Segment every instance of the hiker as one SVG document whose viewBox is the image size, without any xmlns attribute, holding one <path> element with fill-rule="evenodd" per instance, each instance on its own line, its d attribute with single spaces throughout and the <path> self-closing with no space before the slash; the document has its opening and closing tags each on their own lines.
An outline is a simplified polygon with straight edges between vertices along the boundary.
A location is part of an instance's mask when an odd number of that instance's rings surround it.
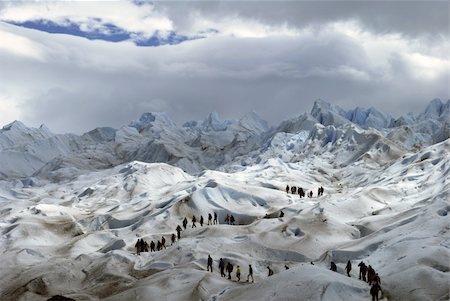
<svg viewBox="0 0 450 301">
<path fill-rule="evenodd" d="M 365 283 L 366 281 L 366 272 L 367 268 L 364 262 L 362 261 L 357 265 L 360 267 L 359 276 L 360 281 L 362 279 Z"/>
<path fill-rule="evenodd" d="M 280 211 L 280 215 L 279 216 L 280 218 L 284 217 L 284 212 L 282 211 Z"/>
<path fill-rule="evenodd" d="M 224 274 L 225 264 L 222 258 L 220 258 L 219 265 L 220 270 L 221 274 L 221 277 L 225 277 L 226 276 L 225 272 Z"/>
<path fill-rule="evenodd" d="M 180 240 L 181 236 L 181 232 L 182 230 L 179 224 L 176 229 L 177 233 L 178 240 Z"/>
<path fill-rule="evenodd" d="M 164 246 L 164 249 L 166 249 L 165 243 L 166 241 L 164 237 L 165 236 L 162 236 L 161 245 L 161 250 Z"/>
<path fill-rule="evenodd" d="M 204 221 L 204 219 L 202 215 L 201 214 L 200 221 L 200 225 L 202 228 Z"/>
<path fill-rule="evenodd" d="M 300 198 L 305 197 L 305 193 L 303 189 L 304 188 L 299 187 L 298 189 L 298 193 Z"/>
<path fill-rule="evenodd" d="M 221 273 L 221 277 L 225 277 L 226 276 L 225 272 L 224 274 L 225 264 L 222 258 L 220 258 L 219 263 L 219 268 Z"/>
<path fill-rule="evenodd" d="M 294 186 L 291 187 L 291 192 L 292 194 L 296 194 L 297 188 Z"/>
<path fill-rule="evenodd" d="M 290 189 L 289 185 L 287 185 L 286 188 L 286 193 L 289 193 Z"/>
<path fill-rule="evenodd" d="M 183 221 L 183 226 L 185 230 L 186 230 L 186 229 L 188 222 L 186 216 Z"/>
<path fill-rule="evenodd" d="M 141 244 L 140 239 L 138 239 L 135 245 L 135 247 L 137 251 L 137 255 L 140 255 L 141 249 Z"/>
<path fill-rule="evenodd" d="M 375 276 L 375 272 L 374 270 L 371 266 L 370 264 L 367 269 L 367 281 L 370 285 L 373 279 L 374 274 Z"/>
<path fill-rule="evenodd" d="M 378 283 L 374 283 L 371 288 L 370 291 L 370 293 L 372 297 L 372 301 L 378 301 L 379 299 L 378 297 L 379 291 L 383 291 L 382 290 L 379 284 Z"/>
<path fill-rule="evenodd" d="M 318 196 L 322 195 L 321 194 L 321 190 L 319 186 L 317 193 Z"/>
<path fill-rule="evenodd" d="M 208 272 L 210 267 L 211 271 L 212 273 L 212 268 L 213 260 L 211 256 L 209 255 L 208 254 L 207 267 Z"/>
<path fill-rule="evenodd" d="M 381 281 L 379 276 L 378 273 L 375 273 L 373 282 L 379 285 L 381 285 Z"/>
<path fill-rule="evenodd" d="M 227 273 L 228 271 L 228 279 L 232 280 L 231 279 L 231 273 L 233 270 L 233 265 L 229 262 L 228 261 L 226 268 Z"/>
<path fill-rule="evenodd" d="M 323 195 L 324 191 L 324 189 L 321 185 L 320 190 L 321 188 L 321 195 Z"/>
<path fill-rule="evenodd" d="M 143 252 L 149 252 L 149 244 L 145 241 L 144 240 L 143 248 Z"/>
<path fill-rule="evenodd" d="M 161 243 L 158 239 L 157 244 L 156 250 L 159 251 L 161 250 Z"/>
<path fill-rule="evenodd" d="M 230 224 L 233 225 L 234 225 L 235 219 L 233 215 L 231 215 L 230 218 Z"/>
<path fill-rule="evenodd" d="M 196 227 L 195 222 L 196 222 L 196 218 L 197 217 L 193 216 L 192 221 L 192 228 Z"/>
<path fill-rule="evenodd" d="M 345 268 L 345 269 L 347 273 L 348 277 L 352 277 L 350 276 L 350 272 L 352 268 L 350 260 L 348 260 L 348 262 Z"/>
<path fill-rule="evenodd" d="M 173 233 L 171 237 L 171 245 L 173 245 L 174 244 L 176 239 L 176 235 Z"/>
<path fill-rule="evenodd" d="M 330 270 L 335 271 L 333 272 L 337 272 L 337 267 L 335 263 L 333 262 L 331 262 L 331 266 Z"/>
<path fill-rule="evenodd" d="M 151 240 L 150 246 L 150 250 L 151 252 L 155 252 L 155 243 L 152 241 Z"/>
<path fill-rule="evenodd" d="M 214 212 L 214 224 L 218 224 L 217 214 L 218 213 Z"/>
<path fill-rule="evenodd" d="M 228 213 L 224 221 L 228 224 L 230 224 L 230 216 Z"/>
<path fill-rule="evenodd" d="M 207 225 L 212 225 L 212 216 L 210 212 L 208 215 L 208 221 Z"/>
<path fill-rule="evenodd" d="M 241 272 L 240 267 L 238 264 L 236 272 L 236 276 L 238 280 L 239 283 L 240 281 L 240 276 Z"/>
<path fill-rule="evenodd" d="M 268 272 L 268 276 L 272 276 L 274 273 L 272 269 L 268 266 L 267 265 Z"/>
<path fill-rule="evenodd" d="M 286 265 L 284 266 L 286 271 L 287 270 L 289 269 L 289 266 Z"/>
<path fill-rule="evenodd" d="M 249 277 L 253 278 L 252 279 L 252 283 L 254 282 L 253 275 L 253 270 L 251 265 L 249 265 L 249 273 L 247 278 L 247 282 L 249 282 Z"/>
<path fill-rule="evenodd" d="M 313 192 L 311 191 L 308 193 L 308 197 L 311 198 L 313 197 Z"/>
</svg>

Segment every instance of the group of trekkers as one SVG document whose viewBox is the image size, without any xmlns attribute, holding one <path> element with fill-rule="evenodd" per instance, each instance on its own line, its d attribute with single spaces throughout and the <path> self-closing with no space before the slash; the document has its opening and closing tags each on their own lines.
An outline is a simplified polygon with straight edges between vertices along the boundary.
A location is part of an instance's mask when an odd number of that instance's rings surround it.
<svg viewBox="0 0 450 301">
<path fill-rule="evenodd" d="M 299 187 L 286 185 L 286 189 L 285 187 L 286 193 L 297 194 L 298 194 L 300 198 L 305 197 L 305 192 L 302 187 Z M 323 195 L 324 189 L 321 185 L 318 189 L 317 195 L 319 196 Z M 311 189 L 307 194 L 308 197 L 311 198 L 313 197 L 313 192 Z"/>
<path fill-rule="evenodd" d="M 232 277 L 231 272 L 232 274 L 234 268 L 233 264 L 229 261 L 226 263 L 224 259 L 220 258 L 218 267 L 219 267 L 221 275 L 221 277 L 228 277 L 229 280 L 232 280 Z M 251 264 L 249 264 L 248 267 L 247 282 L 250 282 L 250 277 L 252 283 L 254 282 L 253 273 L 253 268 Z M 207 271 L 213 272 L 213 261 L 212 257 L 208 254 L 207 265 Z M 237 265 L 235 275 L 238 283 L 241 279 L 241 269 L 239 265 Z M 268 272 L 268 276 L 272 276 L 274 273 L 272 269 L 268 266 L 267 265 Z M 285 265 L 286 269 L 290 268 Z"/>
<path fill-rule="evenodd" d="M 138 239 L 138 240 L 135 245 L 136 251 L 137 249 L 137 253 L 139 256 L 141 252 L 154 252 L 162 250 L 163 248 L 166 249 L 166 240 L 164 236 L 162 236 L 161 240 L 158 240 L 156 244 L 153 240 L 149 244 L 145 241 L 142 239 Z M 171 238 L 171 245 L 173 245 L 174 244 L 176 239 L 176 235 L 172 233 Z"/>
<path fill-rule="evenodd" d="M 214 214 L 209 213 L 208 216 L 208 220 L 207 225 L 209 225 L 218 224 L 217 213 L 215 212 L 212 213 Z M 195 228 L 197 227 L 195 223 L 197 222 L 197 218 L 193 214 L 192 221 L 192 227 L 190 228 Z M 186 230 L 188 222 L 187 218 L 185 217 L 182 223 L 185 230 Z M 201 227 L 203 227 L 204 221 L 204 219 L 202 215 L 201 214 L 199 222 Z M 181 230 L 181 227 L 180 228 Z"/>
<path fill-rule="evenodd" d="M 378 301 L 378 295 L 381 290 L 382 293 L 381 285 L 381 281 L 379 276 L 377 272 L 370 266 L 372 265 L 367 266 L 362 260 L 358 265 L 360 269 L 359 270 L 359 279 L 364 281 L 371 285 L 370 293 L 372 297 L 372 301 Z M 348 260 L 345 270 L 348 277 L 351 277 L 350 274 L 352 267 L 350 260 Z M 337 272 L 337 267 L 335 263 L 331 262 L 330 270 Z"/>
<path fill-rule="evenodd" d="M 138 255 L 142 252 L 154 252 L 159 251 L 166 248 L 166 240 L 163 235 L 160 241 L 159 239 L 156 243 L 152 240 L 149 244 L 142 239 L 138 239 L 135 245 L 136 250 Z M 171 245 L 173 245 L 176 241 L 181 239 L 181 235 L 182 229 L 179 224 L 175 229 L 177 233 L 175 236 L 174 232 L 171 236 Z M 218 224 L 217 212 L 213 212 L 208 214 L 208 220 L 207 225 Z M 234 224 L 235 218 L 231 215 L 227 215 L 225 221 L 229 224 Z M 188 222 L 186 216 L 182 222 L 182 224 L 184 229 L 186 230 Z M 196 227 L 195 223 L 198 221 L 194 215 L 192 218 L 192 228 Z M 203 216 L 200 216 L 200 226 L 203 226 L 204 220 Z"/>
</svg>

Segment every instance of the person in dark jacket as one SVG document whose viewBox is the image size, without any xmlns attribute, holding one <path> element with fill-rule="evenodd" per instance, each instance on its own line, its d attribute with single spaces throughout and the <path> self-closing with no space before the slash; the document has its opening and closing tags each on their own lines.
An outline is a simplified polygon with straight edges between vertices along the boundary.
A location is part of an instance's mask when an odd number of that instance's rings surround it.
<svg viewBox="0 0 450 301">
<path fill-rule="evenodd" d="M 214 224 L 218 224 L 218 221 L 217 214 L 218 213 L 214 212 Z"/>
<path fill-rule="evenodd" d="M 186 230 L 188 222 L 187 218 L 185 217 L 183 221 L 183 226 L 185 230 Z"/>
<path fill-rule="evenodd" d="M 235 219 L 233 215 L 230 215 L 230 224 L 233 225 L 234 225 Z"/>
<path fill-rule="evenodd" d="M 253 275 L 253 270 L 251 265 L 249 265 L 249 273 L 247 278 L 247 282 L 249 282 L 249 278 L 251 277 L 252 279 L 252 283 L 254 282 Z"/>
<path fill-rule="evenodd" d="M 174 244 L 176 239 L 176 235 L 173 233 L 171 236 L 171 245 L 173 245 Z"/>
<path fill-rule="evenodd" d="M 229 262 L 228 261 L 226 268 L 227 273 L 228 271 L 228 279 L 231 279 L 231 273 L 233 270 L 233 265 Z"/>
<path fill-rule="evenodd" d="M 135 247 L 137 251 L 137 255 L 140 255 L 141 249 L 141 243 L 140 239 L 138 239 L 135 245 Z"/>
<path fill-rule="evenodd" d="M 333 272 L 337 272 L 337 267 L 335 263 L 333 262 L 331 262 L 331 265 L 330 270 L 335 271 Z"/>
<path fill-rule="evenodd" d="M 150 250 L 151 252 L 155 252 L 155 243 L 152 241 L 151 240 L 150 246 Z"/>
<path fill-rule="evenodd" d="M 212 225 L 212 216 L 210 212 L 208 215 L 208 221 L 207 225 Z"/>
<path fill-rule="evenodd" d="M 379 299 L 378 294 L 379 296 L 379 291 L 383 292 L 379 284 L 378 283 L 374 283 L 371 288 L 370 291 L 370 293 L 372 297 L 372 301 L 378 301 Z"/>
<path fill-rule="evenodd" d="M 201 214 L 200 221 L 200 225 L 202 228 L 204 221 L 204 219 L 202 215 Z"/>
<path fill-rule="evenodd" d="M 166 241 L 164 237 L 165 236 L 162 236 L 161 245 L 161 250 L 162 248 L 166 249 L 165 243 Z"/>
<path fill-rule="evenodd" d="M 193 216 L 192 221 L 192 228 L 196 227 L 195 222 L 196 224 L 196 218 L 197 217 Z"/>
<path fill-rule="evenodd" d="M 352 268 L 350 260 L 348 260 L 348 262 L 345 268 L 345 269 L 347 273 L 348 277 L 352 277 L 350 276 L 350 272 Z"/>
<path fill-rule="evenodd" d="M 219 268 L 221 273 L 221 277 L 225 277 L 226 275 L 224 271 L 225 269 L 225 263 L 221 257 L 219 263 Z"/>
<path fill-rule="evenodd" d="M 212 272 L 212 268 L 213 260 L 211 256 L 209 255 L 208 254 L 207 265 L 207 269 L 209 272 L 209 268 L 211 273 Z"/>
<path fill-rule="evenodd" d="M 367 267 L 363 261 L 362 261 L 357 265 L 360 267 L 359 276 L 360 281 L 361 279 L 365 282 L 367 281 L 366 278 L 366 273 Z"/>
<path fill-rule="evenodd" d="M 177 233 L 178 240 L 180 240 L 181 236 L 181 232 L 182 230 L 179 224 L 176 229 Z"/>
<path fill-rule="evenodd" d="M 274 273 L 272 269 L 268 266 L 267 265 L 268 272 L 268 276 L 272 276 Z"/>
<path fill-rule="evenodd" d="M 289 193 L 290 189 L 289 185 L 287 185 L 286 188 L 286 193 Z"/>
</svg>

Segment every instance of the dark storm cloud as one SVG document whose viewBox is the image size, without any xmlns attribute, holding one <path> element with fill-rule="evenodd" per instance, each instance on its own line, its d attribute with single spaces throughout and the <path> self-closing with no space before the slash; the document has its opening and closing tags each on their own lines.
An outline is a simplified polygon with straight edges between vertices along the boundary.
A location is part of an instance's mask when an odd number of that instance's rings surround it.
<svg viewBox="0 0 450 301">
<path fill-rule="evenodd" d="M 165 3 L 157 2 L 155 8 L 174 22 L 174 28 L 194 32 L 199 29 L 199 24 L 216 25 L 224 30 L 230 30 L 229 35 L 213 35 L 205 39 L 187 42 L 174 46 L 139 48 L 131 43 L 112 43 L 101 41 L 90 41 L 77 37 L 49 34 L 0 23 L 0 38 L 11 42 L 0 45 L 0 104 L 16 102 L 18 114 L 14 118 L 34 126 L 44 123 L 56 132 L 84 132 L 99 126 L 121 127 L 147 111 L 165 111 L 180 125 L 186 121 L 203 119 L 210 111 L 218 111 L 223 118 L 236 118 L 250 111 L 255 111 L 274 125 L 282 120 L 310 111 L 314 101 L 320 98 L 349 109 L 359 106 L 379 108 L 396 116 L 411 111 L 423 110 L 429 100 L 436 97 L 449 98 L 448 26 L 443 26 L 448 19 L 447 3 L 433 2 L 426 6 L 421 2 L 382 2 L 363 4 L 359 2 L 297 2 Z M 356 21 L 347 27 L 346 21 Z"/>
<path fill-rule="evenodd" d="M 230 2 L 155 2 L 155 8 L 164 10 L 171 18 L 179 28 L 186 28 L 193 22 L 192 18 L 199 17 L 192 11 L 197 11 L 202 15 L 215 19 L 219 19 L 225 16 L 238 16 L 243 18 L 260 20 L 265 23 L 274 25 L 285 22 L 293 26 L 301 28 L 308 26 L 319 26 L 332 22 L 352 20 L 359 21 L 366 29 L 380 33 L 398 32 L 407 35 L 449 35 L 449 1 L 297 1 L 239 1 L 241 2 L 232 1 Z"/>
</svg>

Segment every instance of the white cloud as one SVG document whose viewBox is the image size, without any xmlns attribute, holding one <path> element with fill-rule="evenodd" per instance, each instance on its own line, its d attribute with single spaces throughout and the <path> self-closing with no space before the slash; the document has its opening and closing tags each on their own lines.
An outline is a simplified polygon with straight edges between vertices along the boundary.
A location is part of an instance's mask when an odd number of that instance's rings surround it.
<svg viewBox="0 0 450 301">
<path fill-rule="evenodd" d="M 19 22 L 42 20 L 52 21 L 60 25 L 68 25 L 69 22 L 80 24 L 80 30 L 93 31 L 97 30 L 104 33 L 108 33 L 107 24 L 112 24 L 129 32 L 141 33 L 146 36 L 153 36 L 157 30 L 163 32 L 173 30 L 173 25 L 171 20 L 154 9 L 154 6 L 150 3 L 137 6 L 131 2 L 119 1 L 113 1 L 103 2 L 99 1 L 85 2 L 54 2 L 22 2 L 18 5 L 10 5 L 0 11 L 0 20 Z"/>
<path fill-rule="evenodd" d="M 72 131 L 79 132 L 106 125 L 118 127 L 136 118 L 145 111 L 166 111 L 178 122 L 201 118 L 211 111 L 218 111 L 222 114 L 236 117 L 247 111 L 255 110 L 272 123 L 309 110 L 314 99 L 321 98 L 337 102 L 347 108 L 357 105 L 380 107 L 385 110 L 397 109 L 399 102 L 410 108 L 410 102 L 424 103 L 435 97 L 449 98 L 448 84 L 449 60 L 444 50 L 448 48 L 448 38 L 427 40 L 427 45 L 418 37 L 413 38 L 394 32 L 374 33 L 356 21 L 337 21 L 299 27 L 289 22 L 265 22 L 263 18 L 250 18 L 238 14 L 208 15 L 195 11 L 182 11 L 188 15 L 184 32 L 179 31 L 182 23 L 169 16 L 168 11 L 146 4 L 137 12 L 131 3 L 118 3 L 109 10 L 100 2 L 80 4 L 70 2 L 68 8 L 59 3 L 39 4 L 42 11 L 48 4 L 51 12 L 35 12 L 32 8 L 38 4 L 26 2 L 21 10 L 13 6 L 1 11 L 2 16 L 16 19 L 43 18 L 65 22 L 67 15 L 100 31 L 109 29 L 94 18 L 100 18 L 131 31 L 143 31 L 147 28 L 138 21 L 154 17 L 148 33 L 158 28 L 174 29 L 183 34 L 200 32 L 213 28 L 221 31 L 206 38 L 182 43 L 178 45 L 155 47 L 137 47 L 131 42 L 112 43 L 98 40 L 93 41 L 69 35 L 57 35 L 0 23 L 0 38 L 5 37 L 10 43 L 0 44 L 0 97 L 7 110 L 3 110 L 0 122 L 20 119 L 33 126 L 44 122 L 53 130 L 60 132 Z"/>
</svg>

